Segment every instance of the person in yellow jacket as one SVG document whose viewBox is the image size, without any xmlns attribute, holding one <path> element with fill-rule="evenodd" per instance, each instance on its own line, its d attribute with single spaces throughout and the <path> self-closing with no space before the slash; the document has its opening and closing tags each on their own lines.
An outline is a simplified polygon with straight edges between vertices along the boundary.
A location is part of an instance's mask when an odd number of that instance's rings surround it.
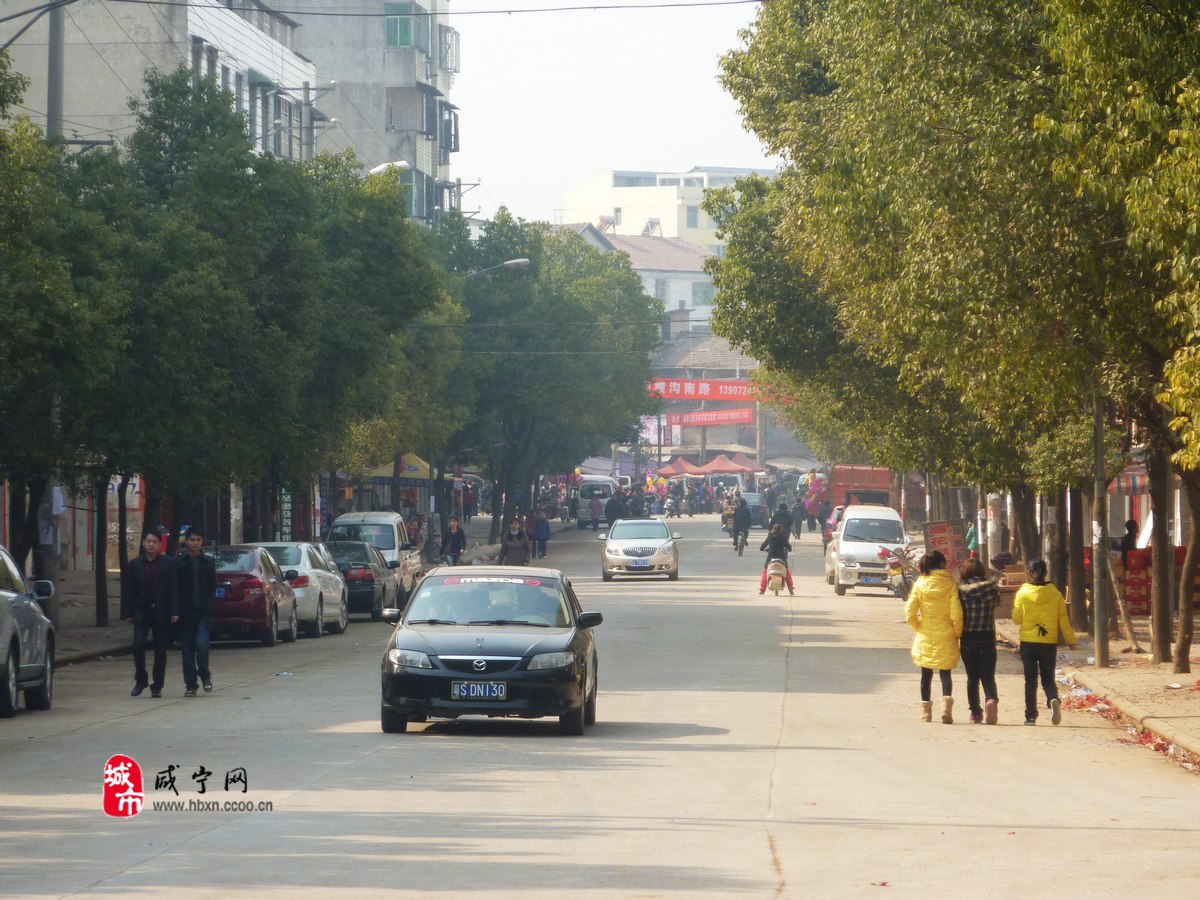
<svg viewBox="0 0 1200 900">
<path fill-rule="evenodd" d="M 941 722 L 951 725 L 953 704 L 951 671 L 959 662 L 960 640 L 963 629 L 963 612 L 956 583 L 946 568 L 946 559 L 940 551 L 934 550 L 923 555 L 919 565 L 921 574 L 910 591 L 905 608 L 906 621 L 916 632 L 911 652 L 914 660 L 921 669 L 921 721 L 932 721 L 932 678 L 934 670 L 939 671 L 942 693 L 942 707 Z"/>
<path fill-rule="evenodd" d="M 1034 726 L 1038 717 L 1037 698 L 1037 686 L 1039 674 L 1054 726 L 1061 722 L 1060 701 L 1055 680 L 1055 665 L 1060 632 L 1067 646 L 1073 649 L 1077 640 L 1069 620 L 1065 599 L 1056 586 L 1047 582 L 1047 565 L 1044 559 L 1031 559 L 1026 566 L 1030 580 L 1019 589 L 1014 599 L 1012 621 L 1020 627 L 1020 654 L 1024 670 L 1025 688 L 1025 725 Z"/>
</svg>

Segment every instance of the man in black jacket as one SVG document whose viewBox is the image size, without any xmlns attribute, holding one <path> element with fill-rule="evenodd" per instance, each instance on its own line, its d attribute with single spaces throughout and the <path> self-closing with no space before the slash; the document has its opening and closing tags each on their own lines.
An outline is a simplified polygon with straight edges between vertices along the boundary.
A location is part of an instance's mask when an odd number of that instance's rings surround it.
<svg viewBox="0 0 1200 900">
<path fill-rule="evenodd" d="M 787 509 L 786 501 L 780 500 L 778 509 L 775 512 L 768 525 L 768 530 L 776 524 L 782 525 L 784 537 L 788 537 L 792 534 L 793 526 L 793 516 Z"/>
<path fill-rule="evenodd" d="M 182 665 L 187 697 L 196 697 L 199 677 L 205 692 L 210 692 L 213 688 L 209 665 L 210 623 L 216 588 L 216 569 L 214 559 L 203 554 L 204 534 L 199 527 L 191 527 L 186 534 L 187 555 L 176 563 L 180 620 L 179 638 L 182 652 Z"/>
<path fill-rule="evenodd" d="M 131 692 L 131 696 L 139 696 L 149 683 L 152 697 L 160 697 L 165 677 L 167 653 L 170 641 L 170 625 L 178 621 L 178 592 L 173 560 L 160 554 L 161 545 L 159 534 L 147 531 L 142 538 L 142 553 L 129 564 L 122 594 L 121 617 L 133 625 L 133 654 L 135 666 L 135 686 Z M 153 642 L 153 682 L 149 681 L 145 664 L 146 646 L 151 634 Z"/>
<path fill-rule="evenodd" d="M 739 496 L 733 513 L 732 530 L 733 544 L 735 551 L 738 547 L 739 535 L 744 535 L 747 541 L 751 525 L 751 515 L 746 500 Z"/>
</svg>

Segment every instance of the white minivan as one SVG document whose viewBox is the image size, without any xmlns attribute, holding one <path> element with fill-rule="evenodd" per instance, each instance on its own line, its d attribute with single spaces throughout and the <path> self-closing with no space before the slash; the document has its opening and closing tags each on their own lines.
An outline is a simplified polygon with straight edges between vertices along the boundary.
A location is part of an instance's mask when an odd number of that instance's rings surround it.
<svg viewBox="0 0 1200 900">
<path fill-rule="evenodd" d="M 618 489 L 618 483 L 616 479 L 610 476 L 580 475 L 577 516 L 577 528 L 582 529 L 592 526 L 592 517 L 590 506 L 593 497 L 599 498 L 602 505 L 612 498 Z"/>
<path fill-rule="evenodd" d="M 868 587 L 890 590 L 887 561 L 879 557 L 880 547 L 899 548 L 904 546 L 905 538 L 901 516 L 896 510 L 884 506 L 864 505 L 847 506 L 826 548 L 824 569 L 827 583 L 832 584 L 838 596 L 843 596 L 847 588 Z"/>
</svg>

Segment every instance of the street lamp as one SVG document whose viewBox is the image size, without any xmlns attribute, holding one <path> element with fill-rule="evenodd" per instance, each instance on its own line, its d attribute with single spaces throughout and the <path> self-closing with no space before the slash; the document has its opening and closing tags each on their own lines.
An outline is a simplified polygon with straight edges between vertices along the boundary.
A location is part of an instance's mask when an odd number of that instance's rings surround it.
<svg viewBox="0 0 1200 900">
<path fill-rule="evenodd" d="M 527 269 L 530 265 L 530 260 L 527 258 L 515 258 L 490 267 L 468 273 L 464 276 L 464 280 L 476 277 L 502 268 L 517 269 Z"/>
<path fill-rule="evenodd" d="M 398 160 L 387 162 L 377 165 L 369 170 L 369 174 L 383 174 L 392 170 L 400 171 L 407 170 L 411 168 L 410 164 L 404 160 Z"/>
</svg>

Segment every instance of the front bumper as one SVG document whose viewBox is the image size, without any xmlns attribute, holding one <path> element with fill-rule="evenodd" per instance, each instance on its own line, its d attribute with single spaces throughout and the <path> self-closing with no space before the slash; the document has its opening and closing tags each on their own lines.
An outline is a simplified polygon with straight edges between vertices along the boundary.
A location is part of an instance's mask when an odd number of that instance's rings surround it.
<svg viewBox="0 0 1200 900">
<path fill-rule="evenodd" d="M 438 669 L 403 669 L 393 672 L 385 666 L 382 676 L 382 705 L 399 713 L 444 718 L 454 718 L 464 715 L 535 718 L 563 715 L 583 707 L 584 694 L 577 668 L 571 667 L 541 672 L 505 672 L 480 678 L 463 673 Z M 500 701 L 470 700 L 450 700 L 451 681 L 502 681 L 506 683 L 507 699 Z"/>
<path fill-rule="evenodd" d="M 891 583 L 888 568 L 883 565 L 878 566 L 866 565 L 848 566 L 838 563 L 838 580 L 844 587 L 854 587 L 875 588 L 883 590 L 891 590 Z"/>
<path fill-rule="evenodd" d="M 622 557 L 610 557 L 605 555 L 602 560 L 602 566 L 604 574 L 617 575 L 657 575 L 675 573 L 678 569 L 678 562 L 674 559 Z M 640 562 L 648 562 L 648 565 L 634 565 Z"/>
</svg>

